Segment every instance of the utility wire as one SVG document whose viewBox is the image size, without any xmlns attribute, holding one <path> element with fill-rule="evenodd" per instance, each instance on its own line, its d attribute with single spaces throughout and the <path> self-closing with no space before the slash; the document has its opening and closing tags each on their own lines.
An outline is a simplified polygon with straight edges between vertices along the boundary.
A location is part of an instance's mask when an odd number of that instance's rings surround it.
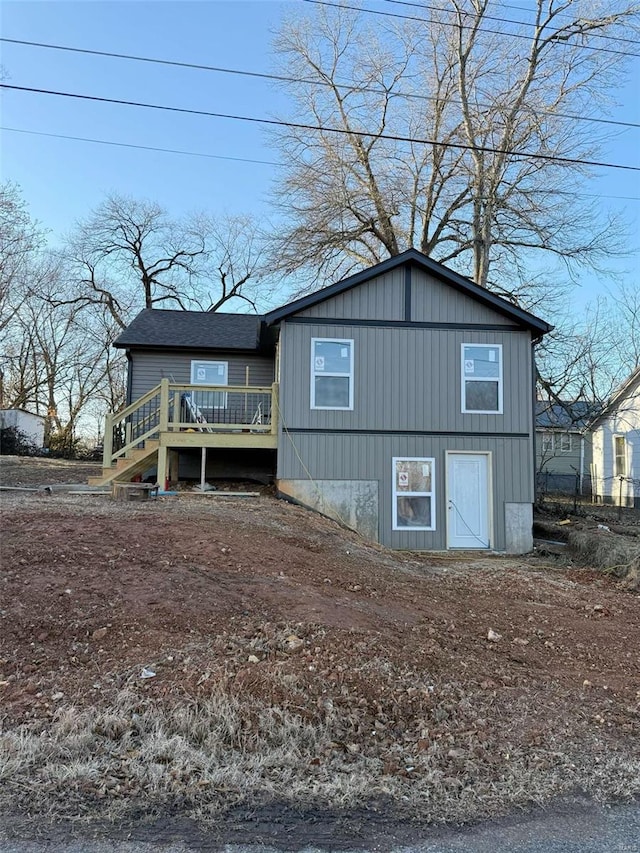
<svg viewBox="0 0 640 853">
<path fill-rule="evenodd" d="M 274 161 L 261 160 L 199 152 L 128 143 L 92 138 L 30 130 L 10 127 L 0 126 L 0 130 L 8 132 L 27 134 L 31 135 L 75 141 L 149 151 L 224 160 L 280 167 L 283 165 Z"/>
<path fill-rule="evenodd" d="M 484 146 L 477 146 L 461 143 L 440 142 L 433 140 L 400 135 L 342 129 L 289 121 L 270 119 L 163 105 L 52 90 L 33 87 L 25 87 L 0 83 L 0 88 L 8 90 L 50 95 L 78 100 L 130 106 L 167 112 L 218 118 L 271 126 L 283 127 L 364 138 L 375 138 L 393 141 L 427 145 L 464 150 L 506 155 L 525 159 L 569 165 L 576 165 L 607 168 L 636 172 L 640 172 L 640 166 L 571 158 Z"/>
<path fill-rule="evenodd" d="M 166 148 L 77 136 L 9 127 L 0 125 L 0 131 L 25 134 L 44 137 L 97 144 L 188 156 L 227 160 L 246 163 L 273 166 L 281 169 L 285 164 L 272 161 L 254 159 L 212 154 L 208 153 Z M 563 196 L 577 198 L 586 198 L 629 201 L 640 201 L 640 197 L 633 197 L 613 195 L 582 193 L 578 193 L 560 190 L 535 190 L 538 195 Z"/>
<path fill-rule="evenodd" d="M 119 59 L 197 70 L 296 84 L 300 83 L 328 87 L 332 84 L 322 80 L 307 78 L 297 78 L 263 72 L 258 72 L 152 57 L 106 51 L 4 37 L 0 37 L 0 42 L 73 53 Z M 583 121 L 623 127 L 640 128 L 640 123 L 612 120 L 539 109 L 539 113 L 577 121 Z M 398 92 L 393 95 L 411 100 L 437 101 L 437 97 L 412 93 Z M 387 95 L 385 90 L 365 87 L 357 91 L 375 94 Z M 335 83 L 337 89 L 350 90 L 355 87 L 347 83 Z M 489 104 L 477 104 L 483 108 L 490 109 Z M 452 99 L 451 103 L 460 104 Z"/>
<path fill-rule="evenodd" d="M 456 10 L 440 7 L 430 6 L 424 3 L 414 2 L 410 0 L 381 0 L 390 4 L 410 7 L 422 10 L 441 12 L 448 14 L 454 14 Z M 529 21 L 515 20 L 483 14 L 482 20 L 495 21 L 501 23 L 505 23 L 528 27 L 534 27 L 535 23 Z M 592 31 L 588 33 L 590 37 L 604 39 L 618 43 L 623 42 L 638 46 L 640 42 L 633 39 L 603 34 Z M 461 10 L 461 14 L 472 18 L 473 13 Z M 578 32 L 573 35 L 579 35 Z M 572 16 L 565 16 L 569 18 Z"/>
<path fill-rule="evenodd" d="M 398 13 L 382 11 L 325 0 L 301 0 L 304 2 L 316 5 L 338 8 L 380 16 L 417 21 L 423 23 L 438 24 L 457 27 L 458 25 L 452 22 L 444 22 L 412 15 L 402 15 Z M 576 47 L 587 50 L 613 54 L 628 57 L 640 57 L 640 53 L 630 53 L 607 48 L 597 47 L 592 45 L 569 43 L 564 36 L 555 40 L 557 46 Z M 499 30 L 487 29 L 478 27 L 477 32 L 514 38 L 530 40 L 528 36 L 521 33 L 507 32 Z M 460 29 L 473 29 L 468 25 L 460 24 Z"/>
</svg>

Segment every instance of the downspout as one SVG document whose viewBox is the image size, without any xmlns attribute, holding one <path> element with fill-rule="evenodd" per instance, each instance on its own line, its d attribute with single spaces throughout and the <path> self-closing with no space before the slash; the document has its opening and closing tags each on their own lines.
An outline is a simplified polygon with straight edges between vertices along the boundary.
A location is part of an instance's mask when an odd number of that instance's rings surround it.
<svg viewBox="0 0 640 853">
<path fill-rule="evenodd" d="M 127 370 L 127 405 L 129 405 L 133 402 L 132 397 L 133 379 L 133 375 L 132 359 L 130 349 L 126 349 L 126 357 L 128 365 Z"/>
<path fill-rule="evenodd" d="M 532 446 L 533 490 L 533 503 L 535 504 L 537 500 L 537 466 L 536 462 L 537 458 L 536 414 L 536 405 L 537 401 L 536 386 L 535 348 L 536 341 L 532 338 L 531 345 L 531 367 L 532 389 Z"/>
<path fill-rule="evenodd" d="M 579 487 L 580 495 L 584 494 L 583 493 L 583 484 L 584 468 L 585 448 L 584 433 L 580 433 L 580 457 L 579 480 Z"/>
</svg>

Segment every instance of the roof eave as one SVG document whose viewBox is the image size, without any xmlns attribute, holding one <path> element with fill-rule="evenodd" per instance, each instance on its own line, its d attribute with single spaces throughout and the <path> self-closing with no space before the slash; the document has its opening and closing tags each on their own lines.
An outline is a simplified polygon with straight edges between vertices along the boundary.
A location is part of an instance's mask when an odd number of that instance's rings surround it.
<svg viewBox="0 0 640 853">
<path fill-rule="evenodd" d="M 512 305 L 489 291 L 421 254 L 413 248 L 399 255 L 388 259 L 372 267 L 278 308 L 266 314 L 264 319 L 267 325 L 272 325 L 292 315 L 322 302 L 387 272 L 395 267 L 407 264 L 414 264 L 428 271 L 455 288 L 464 292 L 502 314 L 516 320 L 535 334 L 534 342 L 539 341 L 542 337 L 553 329 L 551 325 L 532 314 Z"/>
</svg>

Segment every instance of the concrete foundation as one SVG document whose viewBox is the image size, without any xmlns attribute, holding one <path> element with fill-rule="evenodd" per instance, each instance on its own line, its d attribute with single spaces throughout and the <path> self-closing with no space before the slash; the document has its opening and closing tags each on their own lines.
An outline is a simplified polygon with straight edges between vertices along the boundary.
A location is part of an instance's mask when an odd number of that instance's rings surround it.
<svg viewBox="0 0 640 853">
<path fill-rule="evenodd" d="M 528 503 L 513 503 L 505 502 L 505 552 L 511 554 L 522 554 L 530 552 L 533 547 L 533 505 Z"/>
<path fill-rule="evenodd" d="M 365 538 L 375 541 L 379 541 L 378 520 L 378 480 L 286 480 L 282 479 L 277 482 L 278 489 L 283 496 L 291 498 L 302 505 L 319 512 L 335 520 L 360 533 Z"/>
</svg>

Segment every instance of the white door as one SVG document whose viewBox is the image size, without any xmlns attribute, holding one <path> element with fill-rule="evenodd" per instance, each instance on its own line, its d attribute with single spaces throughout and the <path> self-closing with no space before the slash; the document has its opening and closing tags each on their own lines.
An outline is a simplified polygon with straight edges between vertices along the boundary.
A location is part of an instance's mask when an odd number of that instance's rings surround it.
<svg viewBox="0 0 640 853">
<path fill-rule="evenodd" d="M 447 453 L 447 535 L 449 548 L 479 549 L 490 547 L 489 522 L 490 518 L 489 503 L 490 499 L 488 467 L 490 457 L 486 454 L 456 453 Z"/>
</svg>

